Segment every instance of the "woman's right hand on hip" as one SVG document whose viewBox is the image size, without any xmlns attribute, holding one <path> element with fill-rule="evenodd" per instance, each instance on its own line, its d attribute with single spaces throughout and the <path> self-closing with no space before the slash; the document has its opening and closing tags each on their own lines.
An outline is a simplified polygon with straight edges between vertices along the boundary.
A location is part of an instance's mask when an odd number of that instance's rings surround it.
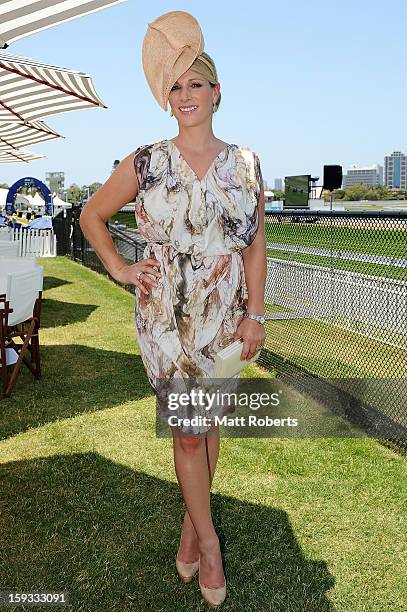
<svg viewBox="0 0 407 612">
<path fill-rule="evenodd" d="M 158 260 L 152 258 L 148 258 L 131 265 L 125 265 L 115 273 L 114 278 L 119 282 L 126 284 L 132 284 L 140 288 L 146 295 L 150 294 L 146 287 L 151 286 L 157 286 L 158 283 L 155 277 L 161 278 L 161 272 L 159 271 L 160 263 Z M 152 279 L 149 275 L 153 275 Z"/>
</svg>

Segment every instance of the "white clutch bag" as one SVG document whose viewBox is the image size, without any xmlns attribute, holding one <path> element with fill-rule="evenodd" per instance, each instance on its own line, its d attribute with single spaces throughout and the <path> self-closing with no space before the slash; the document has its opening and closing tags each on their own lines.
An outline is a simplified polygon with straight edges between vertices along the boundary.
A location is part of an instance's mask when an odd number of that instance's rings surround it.
<svg viewBox="0 0 407 612">
<path fill-rule="evenodd" d="M 240 357 L 243 347 L 243 343 L 241 340 L 237 340 L 232 343 L 217 353 L 215 360 L 215 365 L 214 378 L 230 378 L 234 376 L 249 364 L 257 360 L 258 356 L 260 355 L 261 349 L 251 358 L 248 360 L 241 360 Z"/>
</svg>

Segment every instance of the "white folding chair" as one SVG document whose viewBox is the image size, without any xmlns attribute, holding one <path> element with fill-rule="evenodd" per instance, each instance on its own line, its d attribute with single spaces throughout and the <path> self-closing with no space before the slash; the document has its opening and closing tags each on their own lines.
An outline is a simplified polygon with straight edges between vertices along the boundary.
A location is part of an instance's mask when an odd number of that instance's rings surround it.
<svg viewBox="0 0 407 612">
<path fill-rule="evenodd" d="M 35 265 L 32 269 L 21 271 L 14 271 L 7 274 L 7 283 L 6 294 L 0 310 L 0 342 L 1 370 L 3 393 L 6 397 L 10 395 L 14 386 L 22 363 L 27 366 L 35 377 L 39 378 L 41 374 L 40 364 L 39 341 L 40 313 L 41 309 L 43 281 L 43 267 Z M 8 371 L 7 356 L 7 349 L 14 349 L 18 356 L 10 378 Z M 22 340 L 22 344 L 15 341 L 18 336 Z M 28 352 L 30 353 L 30 361 L 27 357 Z"/>
<path fill-rule="evenodd" d="M 4 256 L 0 255 L 0 275 L 6 275 L 10 272 L 14 271 L 22 271 L 31 269 L 37 265 L 37 257 L 33 256 L 22 257 L 18 256 Z"/>
<path fill-rule="evenodd" d="M 10 241 L 2 240 L 0 242 L 0 256 L 12 257 L 16 257 L 19 256 L 20 250 L 20 244 L 18 240 L 14 241 Z"/>
<path fill-rule="evenodd" d="M 37 265 L 37 257 L 6 257 L 0 256 L 0 299 L 4 297 L 6 293 L 7 287 L 7 275 L 14 271 L 23 271 L 27 270 L 32 269 Z"/>
</svg>

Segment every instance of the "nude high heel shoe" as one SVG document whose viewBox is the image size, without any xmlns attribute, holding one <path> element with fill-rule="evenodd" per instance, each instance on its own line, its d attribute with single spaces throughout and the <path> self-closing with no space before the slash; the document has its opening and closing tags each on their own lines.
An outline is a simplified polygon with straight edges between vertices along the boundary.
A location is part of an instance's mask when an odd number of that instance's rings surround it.
<svg viewBox="0 0 407 612">
<path fill-rule="evenodd" d="M 197 562 L 189 563 L 180 562 L 176 556 L 176 566 L 178 574 L 183 582 L 188 583 L 192 581 L 198 570 L 199 566 L 199 558 Z"/>
<path fill-rule="evenodd" d="M 211 588 L 203 586 L 199 579 L 199 584 L 202 595 L 204 599 L 209 607 L 214 608 L 220 605 L 224 600 L 226 596 L 226 577 L 224 586 L 217 588 Z M 199 565 L 199 559 L 198 562 Z"/>
</svg>

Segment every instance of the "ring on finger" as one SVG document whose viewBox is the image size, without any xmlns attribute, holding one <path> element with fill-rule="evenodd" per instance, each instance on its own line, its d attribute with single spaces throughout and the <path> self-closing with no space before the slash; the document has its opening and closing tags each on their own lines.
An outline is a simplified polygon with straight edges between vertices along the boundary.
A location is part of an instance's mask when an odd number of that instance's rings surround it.
<svg viewBox="0 0 407 612">
<path fill-rule="evenodd" d="M 140 278 L 143 273 L 142 271 L 141 271 L 137 273 L 136 276 L 137 280 L 140 281 Z"/>
</svg>

